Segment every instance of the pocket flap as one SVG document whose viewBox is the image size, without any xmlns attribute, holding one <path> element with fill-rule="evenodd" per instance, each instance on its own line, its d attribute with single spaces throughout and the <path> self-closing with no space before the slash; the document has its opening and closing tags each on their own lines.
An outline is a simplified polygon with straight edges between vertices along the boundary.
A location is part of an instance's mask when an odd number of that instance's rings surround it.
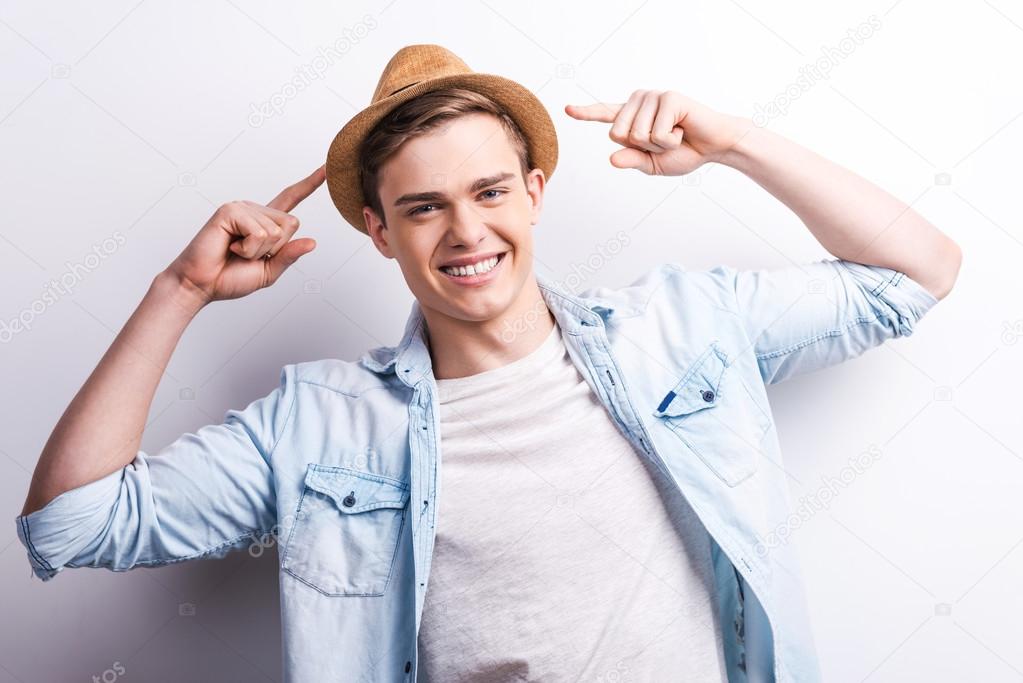
<svg viewBox="0 0 1023 683">
<path fill-rule="evenodd" d="M 727 367 L 723 352 L 718 348 L 716 343 L 712 343 L 690 367 L 679 382 L 664 397 L 652 414 L 657 417 L 676 416 L 690 413 L 717 405 L 720 395 L 719 391 L 722 377 Z"/>
<path fill-rule="evenodd" d="M 312 463 L 308 466 L 304 482 L 306 486 L 332 498 L 342 513 L 357 513 L 385 507 L 392 508 L 404 507 L 410 496 L 409 488 L 397 480 L 341 467 L 332 467 Z"/>
</svg>

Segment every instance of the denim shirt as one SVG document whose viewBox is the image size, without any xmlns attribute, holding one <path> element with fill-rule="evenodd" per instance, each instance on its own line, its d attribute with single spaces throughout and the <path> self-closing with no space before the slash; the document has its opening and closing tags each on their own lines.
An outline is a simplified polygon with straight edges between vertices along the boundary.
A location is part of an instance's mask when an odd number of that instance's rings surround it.
<svg viewBox="0 0 1023 683">
<path fill-rule="evenodd" d="M 125 468 L 59 495 L 42 508 L 15 520 L 35 576 L 48 581 L 66 567 L 101 567 L 116 571 L 222 556 L 268 538 L 278 539 L 284 681 L 416 681 L 417 636 L 430 575 L 441 465 L 437 394 L 421 309 L 415 301 L 398 345 L 374 348 L 355 361 L 329 359 L 285 365 L 277 388 L 241 410 L 227 410 L 223 424 L 202 426 L 152 454 L 140 451 Z M 850 359 L 892 337 L 907 336 L 938 299 L 902 272 L 835 259 L 770 270 L 738 270 L 727 265 L 699 271 L 662 263 L 622 288 L 593 287 L 575 296 L 545 276 L 536 276 L 544 301 L 561 328 L 570 358 L 626 437 L 664 479 L 678 488 L 707 529 L 713 551 L 716 593 L 730 681 L 817 681 L 820 672 L 804 599 L 798 558 L 791 545 L 766 543 L 793 510 L 766 386 Z M 538 324 L 545 310 L 507 331 Z M 609 500 L 608 515 L 627 502 Z M 665 672 L 663 679 L 684 678 L 684 672 Z"/>
</svg>

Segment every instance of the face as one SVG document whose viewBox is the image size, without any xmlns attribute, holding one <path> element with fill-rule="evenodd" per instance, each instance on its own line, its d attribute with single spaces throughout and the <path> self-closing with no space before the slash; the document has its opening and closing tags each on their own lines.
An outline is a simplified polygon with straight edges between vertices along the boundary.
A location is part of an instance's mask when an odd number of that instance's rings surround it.
<svg viewBox="0 0 1023 683">
<path fill-rule="evenodd" d="M 386 227 L 368 206 L 363 209 L 372 242 L 385 257 L 396 259 L 410 290 L 424 309 L 463 321 L 492 321 L 517 303 L 532 280 L 533 226 L 539 219 L 545 180 L 542 169 L 533 169 L 524 180 L 517 155 L 501 123 L 490 114 L 474 113 L 448 122 L 444 127 L 406 142 L 381 170 L 379 191 Z M 441 269 L 451 262 L 478 261 L 483 257 L 483 264 L 474 267 L 475 275 L 456 276 Z M 493 262 L 492 255 L 498 255 L 497 265 L 484 272 Z"/>
</svg>

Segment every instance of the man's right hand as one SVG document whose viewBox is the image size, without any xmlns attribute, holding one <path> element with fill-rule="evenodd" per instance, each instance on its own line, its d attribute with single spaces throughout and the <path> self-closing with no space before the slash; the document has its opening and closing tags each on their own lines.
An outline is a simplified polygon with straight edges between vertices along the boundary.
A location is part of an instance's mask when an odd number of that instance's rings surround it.
<svg viewBox="0 0 1023 683">
<path fill-rule="evenodd" d="M 325 181 L 325 167 L 321 166 L 308 177 L 286 188 L 266 206 L 246 200 L 230 202 L 219 207 L 182 253 L 167 267 L 166 272 L 198 297 L 202 305 L 215 301 L 242 297 L 276 282 L 283 272 L 303 255 L 313 250 L 317 244 L 310 238 L 291 240 L 299 225 L 299 220 L 288 213 Z"/>
</svg>

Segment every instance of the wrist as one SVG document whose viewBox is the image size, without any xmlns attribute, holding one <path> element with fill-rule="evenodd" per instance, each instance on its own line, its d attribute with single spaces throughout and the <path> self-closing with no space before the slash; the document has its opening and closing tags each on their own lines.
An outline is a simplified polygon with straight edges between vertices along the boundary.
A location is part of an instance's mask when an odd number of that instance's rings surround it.
<svg viewBox="0 0 1023 683">
<path fill-rule="evenodd" d="M 763 129 L 755 125 L 751 119 L 737 116 L 733 118 L 733 128 L 732 143 L 718 156 L 718 162 L 741 171 L 745 171 L 753 157 L 754 148 L 763 133 Z"/>
<path fill-rule="evenodd" d="M 155 277 L 149 290 L 163 300 L 168 301 L 190 316 L 193 317 L 211 301 L 206 293 L 193 283 L 168 270 L 164 270 Z"/>
</svg>

